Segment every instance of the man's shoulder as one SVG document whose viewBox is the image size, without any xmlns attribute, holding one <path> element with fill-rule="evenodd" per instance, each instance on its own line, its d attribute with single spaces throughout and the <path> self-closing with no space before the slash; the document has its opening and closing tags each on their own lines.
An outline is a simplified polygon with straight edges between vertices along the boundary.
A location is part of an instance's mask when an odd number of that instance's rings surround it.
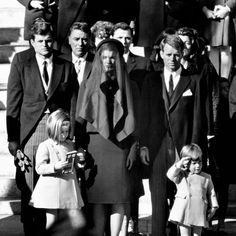
<svg viewBox="0 0 236 236">
<path fill-rule="evenodd" d="M 58 51 L 54 51 L 53 54 L 53 58 L 54 62 L 58 63 L 59 64 L 73 65 L 72 60 L 73 59 L 69 57 L 69 55 L 62 53 Z"/>
<path fill-rule="evenodd" d="M 146 86 L 152 86 L 150 87 L 155 86 L 153 87 L 157 86 L 161 86 L 162 84 L 162 73 L 164 72 L 160 71 L 150 71 L 152 72 L 148 72 L 145 77 L 144 80 L 144 84 L 146 84 Z"/>
<path fill-rule="evenodd" d="M 129 56 L 130 58 L 136 61 L 142 63 L 140 62 L 144 63 L 148 63 L 149 62 L 149 58 L 142 56 L 136 55 L 131 52 L 130 51 Z"/>
<path fill-rule="evenodd" d="M 55 55 L 56 53 L 56 57 L 58 57 L 60 59 L 72 62 L 72 56 L 71 52 L 62 52 L 56 51 Z"/>
<path fill-rule="evenodd" d="M 157 79 L 155 78 L 161 78 L 161 77 L 163 73 L 163 71 L 161 70 L 157 70 L 159 71 L 151 71 L 147 73 L 146 78 L 146 79 L 155 80 Z"/>
<path fill-rule="evenodd" d="M 127 63 L 128 68 L 132 68 L 132 70 L 130 71 L 141 70 L 138 72 L 144 71 L 142 72 L 152 71 L 152 68 L 151 63 L 149 59 L 150 58 L 148 58 L 141 56 L 136 55 L 131 52 L 130 51 Z"/>
<path fill-rule="evenodd" d="M 23 50 L 25 51 L 17 52 L 14 57 L 23 62 L 27 61 L 28 57 L 29 58 L 35 57 L 35 52 L 33 48 L 28 48 L 30 49 Z"/>
<path fill-rule="evenodd" d="M 66 52 L 57 52 L 56 54 L 58 58 L 66 61 L 72 62 L 72 52 L 70 51 Z M 94 55 L 95 56 L 92 52 L 88 52 L 86 58 L 84 59 L 88 62 L 91 62 L 92 63 L 94 59 Z"/>
<path fill-rule="evenodd" d="M 199 72 L 193 72 L 195 73 L 190 72 L 182 67 L 181 73 L 180 76 L 183 77 L 184 77 L 194 82 L 199 82 L 201 77 L 202 77 L 202 74 L 197 73 Z"/>
<path fill-rule="evenodd" d="M 94 53 L 93 53 L 89 51 L 86 57 L 86 61 L 89 62 L 93 62 L 95 56 Z"/>
</svg>

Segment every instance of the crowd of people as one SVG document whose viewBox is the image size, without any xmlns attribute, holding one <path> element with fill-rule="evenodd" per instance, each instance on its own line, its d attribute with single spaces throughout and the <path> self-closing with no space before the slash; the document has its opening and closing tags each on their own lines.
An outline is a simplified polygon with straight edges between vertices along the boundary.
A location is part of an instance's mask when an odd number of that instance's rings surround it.
<svg viewBox="0 0 236 236">
<path fill-rule="evenodd" d="M 152 209 L 152 236 L 179 235 L 206 235 L 213 216 L 218 218 L 218 231 L 223 229 L 227 206 L 228 188 L 233 178 L 230 151 L 233 145 L 230 135 L 236 130 L 235 121 L 235 103 L 234 54 L 235 33 L 229 32 L 236 7 L 236 0 L 228 0 L 224 5 L 219 1 L 195 0 L 207 21 L 202 31 L 188 25 L 182 18 L 175 24 L 178 20 L 173 13 L 174 0 L 165 2 L 170 14 L 165 20 L 168 27 L 163 28 L 151 48 L 144 45 L 135 46 L 137 27 L 133 17 L 127 17 L 122 21 L 101 18 L 95 22 L 82 17 L 91 1 L 80 1 L 76 4 L 71 1 L 53 1 L 17 0 L 26 7 L 25 28 L 25 39 L 29 40 L 30 48 L 22 52 L 16 53 L 11 64 L 7 92 L 7 130 L 10 153 L 15 157 L 16 173 L 16 183 L 21 192 L 21 218 L 26 236 L 39 235 L 123 236 L 130 235 L 139 235 L 138 219 L 139 199 L 144 193 L 142 179 L 149 179 Z M 142 49 L 142 56 L 135 54 L 135 49 Z M 186 9 L 196 6 L 186 3 Z M 132 222 L 132 229 L 128 228 Z"/>
</svg>

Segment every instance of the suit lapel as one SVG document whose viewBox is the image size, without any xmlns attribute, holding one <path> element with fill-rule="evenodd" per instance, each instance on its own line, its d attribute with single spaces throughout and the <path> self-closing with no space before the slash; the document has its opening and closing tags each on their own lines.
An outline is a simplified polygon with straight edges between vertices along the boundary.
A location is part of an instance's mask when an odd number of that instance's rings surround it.
<svg viewBox="0 0 236 236">
<path fill-rule="evenodd" d="M 92 53 L 88 52 L 87 56 L 86 57 L 86 61 L 83 77 L 83 81 L 87 79 L 88 79 L 89 76 L 92 69 L 92 67 L 94 56 Z"/>
<path fill-rule="evenodd" d="M 88 61 L 86 61 L 84 72 L 83 77 L 83 81 L 87 79 L 91 71 L 92 67 L 92 63 Z"/>
<path fill-rule="evenodd" d="M 161 73 L 162 85 L 162 95 L 164 100 L 166 112 L 168 116 L 170 103 L 169 99 L 169 95 L 168 95 L 165 83 L 164 77 L 164 73 Z"/>
<path fill-rule="evenodd" d="M 39 89 L 39 93 L 44 95 L 46 99 L 45 89 L 44 91 L 44 89 L 42 80 L 40 72 L 35 55 L 34 49 L 31 53 L 31 56 L 29 58 L 29 62 L 28 66 L 29 66 L 31 73 L 30 71 L 31 76 L 30 79 L 32 80 L 32 84 Z"/>
<path fill-rule="evenodd" d="M 61 80 L 61 77 L 63 74 L 64 65 L 63 64 L 59 64 L 53 57 L 53 68 L 51 80 L 48 90 L 48 98 L 49 100 L 51 96 L 52 96 L 54 92 L 57 88 Z"/>
<path fill-rule="evenodd" d="M 188 76 L 186 76 L 181 74 L 180 79 L 175 90 L 174 91 L 174 92 L 170 100 L 170 105 L 169 109 L 170 111 L 173 107 L 182 96 L 184 91 L 185 91 L 186 87 L 190 84 L 191 80 L 192 79 Z"/>
<path fill-rule="evenodd" d="M 136 63 L 135 56 L 131 53 L 129 53 L 127 63 L 126 62 L 127 66 L 127 70 L 129 74 L 130 73 L 136 65 Z"/>
</svg>

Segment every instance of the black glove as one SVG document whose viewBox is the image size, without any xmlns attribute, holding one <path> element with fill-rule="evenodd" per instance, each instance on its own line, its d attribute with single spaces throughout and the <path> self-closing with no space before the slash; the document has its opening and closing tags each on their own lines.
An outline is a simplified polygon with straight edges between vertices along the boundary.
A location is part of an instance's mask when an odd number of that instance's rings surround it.
<svg viewBox="0 0 236 236">
<path fill-rule="evenodd" d="M 15 157 L 16 155 L 17 150 L 21 147 L 20 146 L 19 143 L 15 141 L 12 141 L 8 143 L 8 149 L 11 155 Z"/>
</svg>

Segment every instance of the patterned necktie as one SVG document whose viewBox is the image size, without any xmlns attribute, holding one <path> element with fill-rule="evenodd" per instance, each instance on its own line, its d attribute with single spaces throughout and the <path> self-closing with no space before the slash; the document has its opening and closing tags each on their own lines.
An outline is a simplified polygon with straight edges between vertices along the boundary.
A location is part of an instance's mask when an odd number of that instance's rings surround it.
<svg viewBox="0 0 236 236">
<path fill-rule="evenodd" d="M 81 61 L 79 58 L 76 62 L 76 66 L 75 67 L 77 74 L 78 75 L 79 75 L 81 68 Z"/>
<path fill-rule="evenodd" d="M 47 61 L 44 61 L 43 65 L 44 63 L 43 70 L 43 78 L 46 84 L 47 85 L 48 85 L 49 79 L 49 77 L 47 69 Z"/>
<path fill-rule="evenodd" d="M 174 90 L 173 77 L 171 73 L 169 80 L 169 94 L 168 92 L 169 96 L 170 97 L 171 97 L 173 93 Z"/>
</svg>

